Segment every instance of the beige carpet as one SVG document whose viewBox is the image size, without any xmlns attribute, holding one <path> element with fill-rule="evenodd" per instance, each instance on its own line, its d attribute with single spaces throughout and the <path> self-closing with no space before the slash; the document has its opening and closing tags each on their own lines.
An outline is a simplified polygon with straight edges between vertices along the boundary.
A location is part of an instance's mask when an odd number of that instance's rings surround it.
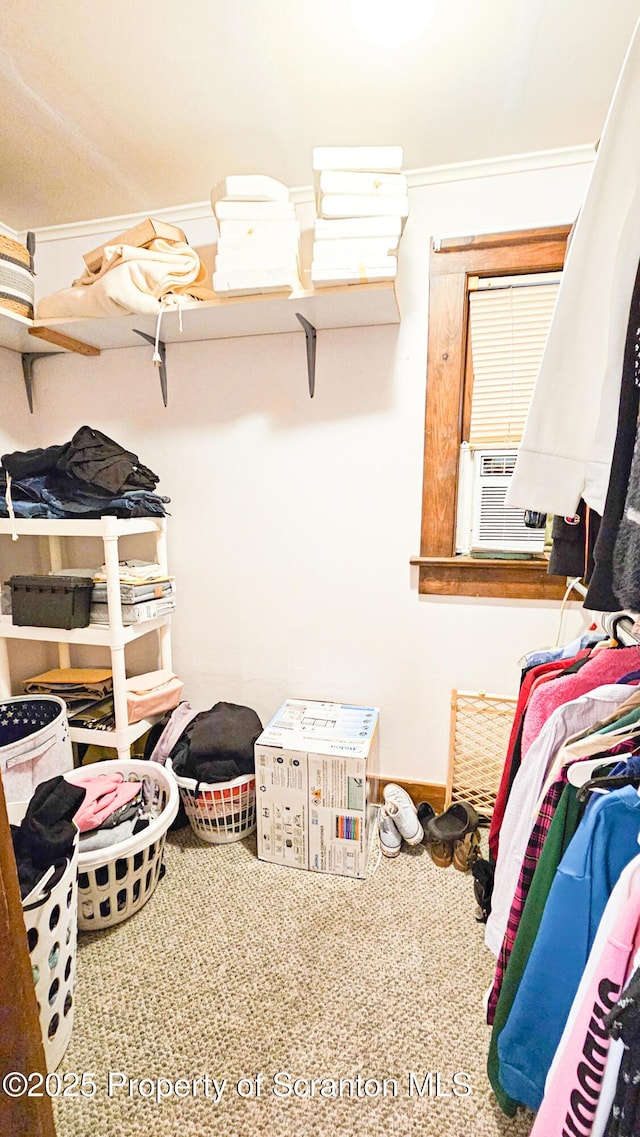
<svg viewBox="0 0 640 1137">
<path fill-rule="evenodd" d="M 272 866 L 256 860 L 254 839 L 222 847 L 205 846 L 188 829 L 169 836 L 166 853 L 167 874 L 144 909 L 124 923 L 103 933 L 80 934 L 74 1031 L 60 1070 L 92 1075 L 96 1092 L 54 1101 L 58 1137 L 170 1137 L 253 1137 L 262 1133 L 280 1137 L 526 1137 L 533 1117 L 524 1113 L 511 1122 L 499 1112 L 484 1073 L 489 1032 L 484 1022 L 480 998 L 492 975 L 492 958 L 483 946 L 483 927 L 475 922 L 472 879 L 452 869 L 436 869 L 422 845 L 394 860 L 383 859 L 366 883 Z M 214 1080 L 226 1082 L 218 1100 Z"/>
</svg>

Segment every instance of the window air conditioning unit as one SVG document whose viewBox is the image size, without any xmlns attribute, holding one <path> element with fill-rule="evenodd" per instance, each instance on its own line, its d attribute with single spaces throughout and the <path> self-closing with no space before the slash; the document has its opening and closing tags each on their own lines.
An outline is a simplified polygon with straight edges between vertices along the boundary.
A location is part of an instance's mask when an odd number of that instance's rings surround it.
<svg viewBox="0 0 640 1137">
<path fill-rule="evenodd" d="M 510 481 L 515 468 L 517 448 L 499 447 L 475 448 L 464 442 L 461 447 L 456 525 L 456 553 L 468 554 L 475 552 L 526 553 L 539 556 L 544 552 L 545 530 L 528 528 L 524 523 L 524 508 L 505 508 L 504 503 Z"/>
</svg>

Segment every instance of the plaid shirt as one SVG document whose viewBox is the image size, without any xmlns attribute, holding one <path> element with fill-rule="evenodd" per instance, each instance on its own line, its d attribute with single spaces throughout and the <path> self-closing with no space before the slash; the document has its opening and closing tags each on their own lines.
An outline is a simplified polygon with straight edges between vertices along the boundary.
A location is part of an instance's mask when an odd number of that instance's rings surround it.
<svg viewBox="0 0 640 1137">
<path fill-rule="evenodd" d="M 512 903 L 500 953 L 497 960 L 493 984 L 487 1007 L 487 1023 L 493 1023 L 503 979 L 517 933 L 522 913 L 537 864 L 558 803 L 567 780 L 566 769 L 547 790 L 531 833 L 520 871 L 518 882 Z"/>
</svg>

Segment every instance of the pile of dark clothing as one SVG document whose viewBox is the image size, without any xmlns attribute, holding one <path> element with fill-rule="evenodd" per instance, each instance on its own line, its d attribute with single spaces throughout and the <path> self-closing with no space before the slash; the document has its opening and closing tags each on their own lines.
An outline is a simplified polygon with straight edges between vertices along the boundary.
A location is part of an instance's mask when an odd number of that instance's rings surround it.
<svg viewBox="0 0 640 1137">
<path fill-rule="evenodd" d="M 166 515 L 165 505 L 171 500 L 155 492 L 159 477 L 140 462 L 138 456 L 94 428 L 85 425 L 81 427 L 68 443 L 2 455 L 0 471 L 0 516 L 11 516 L 5 496 L 9 498 L 14 515 L 19 518 L 95 518 L 105 515 L 113 515 L 121 518 Z"/>
<path fill-rule="evenodd" d="M 11 831 L 21 893 L 23 901 L 46 876 L 46 887 L 50 891 L 64 874 L 72 854 L 77 829 L 73 819 L 85 800 L 86 788 L 69 784 L 61 775 L 40 783 L 36 788 L 20 826 L 11 825 Z"/>
<path fill-rule="evenodd" d="M 188 723 L 169 754 L 175 775 L 193 779 L 197 782 L 210 783 L 227 782 L 242 775 L 253 773 L 255 768 L 254 743 L 262 731 L 262 724 L 256 712 L 248 707 L 219 701 L 211 709 L 197 713 Z"/>
</svg>

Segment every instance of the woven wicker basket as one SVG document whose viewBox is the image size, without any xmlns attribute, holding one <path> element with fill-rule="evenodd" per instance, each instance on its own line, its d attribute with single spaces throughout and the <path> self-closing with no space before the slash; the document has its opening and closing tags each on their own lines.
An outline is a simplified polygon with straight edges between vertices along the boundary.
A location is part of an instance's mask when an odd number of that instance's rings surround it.
<svg viewBox="0 0 640 1137">
<path fill-rule="evenodd" d="M 26 246 L 15 240 L 0 232 L 0 257 L 4 259 L 8 259 L 25 266 L 31 268 L 31 259 L 30 254 Z"/>
<path fill-rule="evenodd" d="M 31 256 L 27 247 L 0 232 L 0 307 L 29 319 L 33 319 L 34 309 L 34 290 L 33 271 L 31 265 Z"/>
<path fill-rule="evenodd" d="M 510 697 L 452 690 L 449 766 L 445 808 L 458 801 L 469 802 L 483 819 L 491 819 L 504 765 L 517 699 Z"/>
</svg>

